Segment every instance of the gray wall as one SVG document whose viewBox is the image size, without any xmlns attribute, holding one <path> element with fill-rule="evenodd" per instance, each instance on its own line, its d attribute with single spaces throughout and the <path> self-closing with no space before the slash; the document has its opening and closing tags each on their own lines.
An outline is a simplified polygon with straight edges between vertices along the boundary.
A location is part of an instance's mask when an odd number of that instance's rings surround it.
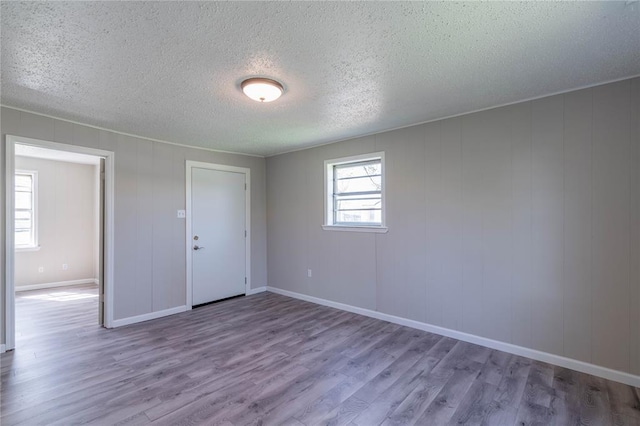
<svg viewBox="0 0 640 426">
<path fill-rule="evenodd" d="M 16 156 L 15 165 L 18 170 L 38 171 L 37 206 L 38 236 L 40 249 L 36 251 L 18 251 L 15 255 L 15 287 L 77 280 L 93 280 L 97 278 L 96 252 L 97 243 L 98 212 L 96 208 L 97 179 L 96 170 L 98 166 Z M 62 270 L 62 264 L 68 264 L 68 270 Z M 43 267 L 44 271 L 39 273 L 38 267 Z"/>
<path fill-rule="evenodd" d="M 268 282 L 270 286 L 374 310 L 640 375 L 640 111 L 640 78 L 588 89 L 268 158 L 267 173 Z M 376 151 L 386 151 L 387 234 L 323 231 L 323 160 Z M 313 270 L 313 278 L 307 278 L 307 267 Z"/>
<path fill-rule="evenodd" d="M 115 152 L 115 236 L 114 319 L 120 319 L 175 307 L 185 305 L 185 219 L 176 219 L 176 210 L 185 208 L 185 160 L 193 160 L 251 168 L 251 225 L 252 287 L 266 286 L 266 213 L 265 162 L 263 158 L 215 152 L 188 148 L 136 138 L 2 107 L 0 116 L 2 141 L 0 172 L 4 179 L 5 134 L 14 135 L 106 150 Z M 4 219 L 4 194 L 0 199 Z M 4 274 L 2 274 L 2 289 L 4 293 Z M 4 248 L 4 235 L 0 247 Z"/>
</svg>

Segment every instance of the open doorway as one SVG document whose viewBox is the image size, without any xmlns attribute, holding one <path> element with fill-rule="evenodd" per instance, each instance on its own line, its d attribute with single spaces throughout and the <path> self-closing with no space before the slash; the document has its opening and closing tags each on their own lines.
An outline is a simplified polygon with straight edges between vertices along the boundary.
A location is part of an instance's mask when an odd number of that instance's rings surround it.
<svg viewBox="0 0 640 426">
<path fill-rule="evenodd" d="M 14 208 L 15 214 L 14 243 L 15 247 L 14 278 L 16 297 L 16 337 L 19 342 L 40 341 L 42 337 L 54 330 L 102 325 L 99 306 L 100 262 L 102 240 L 100 214 L 102 196 L 100 182 L 101 164 L 104 160 L 97 156 L 55 150 L 27 145 L 15 144 L 15 179 Z"/>
<path fill-rule="evenodd" d="M 6 271 L 7 291 L 5 300 L 7 349 L 16 348 L 16 334 L 19 343 L 43 339 L 50 332 L 81 327 L 112 326 L 112 287 L 113 156 L 112 152 L 11 136 L 7 136 L 6 203 L 7 266 Z"/>
</svg>

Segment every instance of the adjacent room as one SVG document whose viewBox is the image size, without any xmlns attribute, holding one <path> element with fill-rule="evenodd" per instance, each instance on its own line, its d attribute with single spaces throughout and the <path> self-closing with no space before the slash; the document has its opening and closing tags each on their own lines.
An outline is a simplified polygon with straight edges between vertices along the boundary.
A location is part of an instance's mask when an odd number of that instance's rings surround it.
<svg viewBox="0 0 640 426">
<path fill-rule="evenodd" d="M 70 424 L 343 425 L 640 425 L 640 1 L 550 2 L 53 2 L 1 1 L 0 187 L 0 422 L 4 425 Z"/>
<path fill-rule="evenodd" d="M 100 244 L 100 157 L 68 153 L 25 145 L 16 145 L 15 162 L 15 243 L 14 276 L 16 299 L 16 333 L 24 343 L 39 344 L 51 330 L 103 324 L 99 316 Z"/>
</svg>

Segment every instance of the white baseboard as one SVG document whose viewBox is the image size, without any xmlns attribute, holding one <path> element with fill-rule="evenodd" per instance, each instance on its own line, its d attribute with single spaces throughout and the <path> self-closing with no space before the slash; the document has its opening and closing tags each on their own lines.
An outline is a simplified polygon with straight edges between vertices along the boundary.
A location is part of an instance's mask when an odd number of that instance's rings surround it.
<svg viewBox="0 0 640 426">
<path fill-rule="evenodd" d="M 47 283 L 29 285 L 19 286 L 15 286 L 15 291 L 18 292 L 26 291 L 43 289 L 61 287 L 79 285 L 94 284 L 98 284 L 98 280 L 93 278 L 87 278 L 85 279 L 73 280 L 67 281 Z"/>
<path fill-rule="evenodd" d="M 482 337 L 425 323 L 350 305 L 341 303 L 267 286 L 267 291 L 286 296 L 326 306 L 366 316 L 413 328 L 429 332 L 513 354 L 571 369 L 636 387 L 640 387 L 640 377 L 632 374 L 611 369 L 577 360 L 528 348 Z"/>
<path fill-rule="evenodd" d="M 145 314 L 121 319 L 113 320 L 112 327 L 114 328 L 136 323 L 151 320 L 178 313 L 184 312 L 188 310 L 188 306 L 181 306 Z M 16 291 L 24 291 L 49 288 L 95 283 L 98 284 L 98 279 L 86 279 L 84 280 L 78 280 L 53 283 L 49 283 L 16 287 Z M 246 295 L 251 295 L 268 291 L 266 286 L 256 288 L 251 289 Z"/>
<path fill-rule="evenodd" d="M 113 320 L 112 327 L 114 328 L 159 318 L 175 314 L 184 312 L 188 309 L 185 305 L 176 307 L 163 310 L 126 318 Z"/>
</svg>

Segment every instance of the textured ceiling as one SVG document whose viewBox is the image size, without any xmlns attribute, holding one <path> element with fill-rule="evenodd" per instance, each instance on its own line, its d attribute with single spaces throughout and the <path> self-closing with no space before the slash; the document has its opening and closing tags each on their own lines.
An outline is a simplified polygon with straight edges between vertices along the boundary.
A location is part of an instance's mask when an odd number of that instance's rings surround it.
<svg viewBox="0 0 640 426">
<path fill-rule="evenodd" d="M 375 132 L 640 74 L 640 4 L 636 2 L 491 2 L 487 3 L 395 2 L 223 2 L 42 2 L 1 2 L 1 100 L 3 104 L 146 137 L 221 150 L 266 155 Z M 245 98 L 238 86 L 248 76 L 267 76 L 283 82 L 286 92 L 277 102 L 260 104 Z"/>
</svg>

